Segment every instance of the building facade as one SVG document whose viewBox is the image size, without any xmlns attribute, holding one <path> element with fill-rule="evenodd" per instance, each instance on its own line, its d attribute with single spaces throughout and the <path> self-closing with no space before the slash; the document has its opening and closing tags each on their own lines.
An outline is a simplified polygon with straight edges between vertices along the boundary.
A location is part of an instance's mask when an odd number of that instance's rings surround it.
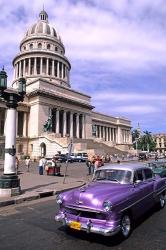
<svg viewBox="0 0 166 250">
<path fill-rule="evenodd" d="M 156 151 L 159 155 L 162 154 L 166 155 L 166 133 L 156 133 L 158 134 L 153 134 L 153 137 L 156 143 Z"/>
<path fill-rule="evenodd" d="M 122 150 L 128 151 L 131 145 L 131 123 L 128 119 L 113 117 L 99 113 L 93 112 L 93 108 L 90 96 L 74 90 L 71 88 L 70 79 L 70 74 L 71 66 L 69 61 L 65 54 L 65 48 L 59 35 L 54 28 L 49 23 L 47 14 L 44 10 L 39 13 L 39 20 L 27 30 L 26 34 L 20 44 L 20 53 L 13 59 L 14 78 L 12 87 L 18 89 L 18 79 L 22 76 L 26 78 L 26 96 L 23 103 L 20 103 L 17 109 L 17 155 L 29 155 L 33 158 L 43 155 L 49 157 L 58 152 L 67 152 L 67 147 L 72 138 L 75 151 L 84 151 L 89 149 L 93 150 L 93 145 L 97 146 L 100 142 L 109 147 L 116 147 Z M 4 142 L 4 137 L 7 132 L 5 129 L 6 106 L 1 100 L 0 105 L 0 155 L 3 156 Z M 51 125 L 48 131 L 44 131 L 44 125 L 48 124 L 50 118 Z"/>
</svg>

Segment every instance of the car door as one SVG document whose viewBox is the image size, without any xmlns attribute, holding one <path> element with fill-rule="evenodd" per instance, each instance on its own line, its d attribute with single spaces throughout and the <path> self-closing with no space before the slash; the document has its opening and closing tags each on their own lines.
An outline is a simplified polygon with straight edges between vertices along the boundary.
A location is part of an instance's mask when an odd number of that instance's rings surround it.
<svg viewBox="0 0 166 250">
<path fill-rule="evenodd" d="M 154 202 L 153 196 L 154 186 L 154 182 L 153 173 L 151 169 L 147 168 L 146 168 L 144 169 L 143 170 L 144 179 L 143 182 L 144 186 L 143 187 L 143 192 L 144 196 L 143 198 L 143 202 L 145 206 L 145 207 L 149 208 L 153 206 Z"/>
<path fill-rule="evenodd" d="M 142 169 L 139 169 L 134 172 L 133 184 L 134 184 L 131 190 L 130 197 L 130 202 L 134 217 L 139 217 L 143 212 L 143 204 L 142 202 L 144 189 L 144 185 L 143 180 L 144 182 L 144 177 Z"/>
</svg>

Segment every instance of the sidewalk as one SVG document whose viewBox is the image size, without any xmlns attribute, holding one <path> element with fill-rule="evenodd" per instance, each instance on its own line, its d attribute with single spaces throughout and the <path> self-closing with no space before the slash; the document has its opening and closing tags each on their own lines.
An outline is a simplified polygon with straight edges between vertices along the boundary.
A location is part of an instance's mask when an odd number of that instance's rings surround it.
<svg viewBox="0 0 166 250">
<path fill-rule="evenodd" d="M 77 187 L 82 186 L 85 182 L 86 181 L 81 178 L 72 178 L 68 176 L 66 176 L 65 183 L 63 183 L 64 177 L 62 176 L 51 176 L 41 175 L 30 173 L 23 173 L 19 175 L 21 186 L 21 193 L 20 195 L 6 198 L 1 198 L 0 196 L 0 207 L 14 204 L 18 204 L 27 201 L 33 200 L 50 196 L 52 196 L 59 193 L 60 192 L 71 189 Z"/>
</svg>

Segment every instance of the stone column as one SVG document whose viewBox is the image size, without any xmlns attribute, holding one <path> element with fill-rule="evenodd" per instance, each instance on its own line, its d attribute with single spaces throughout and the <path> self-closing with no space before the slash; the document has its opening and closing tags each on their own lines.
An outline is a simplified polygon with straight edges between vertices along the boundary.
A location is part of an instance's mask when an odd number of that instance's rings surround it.
<svg viewBox="0 0 166 250">
<path fill-rule="evenodd" d="M 59 112 L 60 112 L 57 108 L 56 113 L 56 133 L 59 133 Z"/>
<path fill-rule="evenodd" d="M 108 141 L 108 127 L 106 127 L 106 141 Z"/>
<path fill-rule="evenodd" d="M 29 63 L 28 64 L 29 70 L 28 71 L 28 75 L 31 75 L 31 58 L 29 58 Z"/>
<path fill-rule="evenodd" d="M 24 116 L 23 127 L 23 136 L 26 137 L 27 135 L 27 114 L 28 113 L 24 112 Z"/>
<path fill-rule="evenodd" d="M 18 77 L 18 63 L 16 63 L 16 66 L 15 79 L 19 78 Z"/>
<path fill-rule="evenodd" d="M 114 128 L 111 128 L 112 132 L 112 141 L 115 142 L 115 135 Z"/>
<path fill-rule="evenodd" d="M 118 129 L 114 128 L 114 140 L 117 144 L 118 142 Z"/>
<path fill-rule="evenodd" d="M 159 137 L 157 137 L 156 140 L 157 147 L 159 148 Z"/>
<path fill-rule="evenodd" d="M 67 136 L 66 135 L 66 111 L 64 111 L 63 114 L 63 137 Z"/>
<path fill-rule="evenodd" d="M 14 108 L 9 108 L 11 109 L 7 109 L 7 115 L 6 120 L 7 118 L 6 125 L 6 129 L 7 133 L 5 139 L 5 149 L 7 149 L 15 147 L 16 139 L 16 109 Z M 13 157 L 14 156 L 8 153 L 10 152 L 5 152 L 5 161 L 4 170 L 4 174 L 14 174 L 16 173 L 15 164 L 15 156 Z"/>
<path fill-rule="evenodd" d="M 105 141 L 105 126 L 103 126 L 103 138 Z"/>
<path fill-rule="evenodd" d="M 34 75 L 38 74 L 37 73 L 37 58 L 35 56 L 34 61 Z"/>
<path fill-rule="evenodd" d="M 101 140 L 101 126 L 99 124 L 99 137 Z"/>
<path fill-rule="evenodd" d="M 70 112 L 70 136 L 72 139 L 73 135 L 73 114 L 74 113 Z"/>
<path fill-rule="evenodd" d="M 61 65 L 62 72 L 61 70 L 62 78 L 63 80 L 63 62 Z"/>
<path fill-rule="evenodd" d="M 82 138 L 85 139 L 85 115 L 83 113 L 82 118 Z"/>
<path fill-rule="evenodd" d="M 20 78 L 22 74 L 21 73 L 21 60 L 19 63 L 19 76 Z"/>
<path fill-rule="evenodd" d="M 59 71 L 60 65 L 59 61 L 57 61 L 57 78 L 60 78 Z"/>
<path fill-rule="evenodd" d="M 26 60 L 24 58 L 23 65 L 23 75 L 25 78 L 25 66 Z"/>
<path fill-rule="evenodd" d="M 42 75 L 43 71 L 43 58 L 41 56 L 40 61 L 40 75 Z"/>
<path fill-rule="evenodd" d="M 16 138 L 18 135 L 18 110 L 16 113 Z"/>
<path fill-rule="evenodd" d="M 79 114 L 76 114 L 76 137 L 79 138 Z"/>
<path fill-rule="evenodd" d="M 55 62 L 56 61 L 52 60 L 52 76 L 55 76 Z"/>
<path fill-rule="evenodd" d="M 4 134 L 6 137 L 6 124 L 7 118 L 6 120 L 7 114 L 7 109 L 5 109 L 5 113 L 4 122 Z"/>
<path fill-rule="evenodd" d="M 47 57 L 46 62 L 46 75 L 48 75 L 48 71 L 49 63 L 49 59 Z"/>
</svg>

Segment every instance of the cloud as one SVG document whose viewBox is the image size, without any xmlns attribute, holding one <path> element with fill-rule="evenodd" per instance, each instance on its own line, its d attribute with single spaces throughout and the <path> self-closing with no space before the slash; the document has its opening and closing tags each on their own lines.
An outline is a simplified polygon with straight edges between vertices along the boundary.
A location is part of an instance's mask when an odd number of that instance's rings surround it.
<svg viewBox="0 0 166 250">
<path fill-rule="evenodd" d="M 49 0 L 45 1 L 41 0 L 29 2 L 28 0 L 19 1 L 15 0 L 8 1 L 0 0 L 0 7 L 3 14 L 0 17 L 0 31 L 2 35 L 0 42 L 0 66 L 5 65 L 9 78 L 10 84 L 13 76 L 12 63 L 13 58 L 19 53 L 19 44 L 28 28 L 37 21 L 39 13 L 43 7 L 43 3 L 48 14 L 50 23 L 55 27 L 61 36 L 66 49 L 66 55 L 69 59 L 72 65 L 71 76 L 71 86 L 75 89 L 92 95 L 92 103 L 95 104 L 97 110 L 104 112 L 106 110 L 108 114 L 118 116 L 123 114 L 131 119 L 134 125 L 139 119 L 145 127 L 149 126 L 154 131 L 164 127 L 165 105 L 165 96 L 166 88 L 165 82 L 166 76 L 165 72 L 166 64 L 166 0 L 141 0 L 137 1 L 131 0 L 87 0 Z M 156 116 L 162 125 L 156 122 Z"/>
</svg>

